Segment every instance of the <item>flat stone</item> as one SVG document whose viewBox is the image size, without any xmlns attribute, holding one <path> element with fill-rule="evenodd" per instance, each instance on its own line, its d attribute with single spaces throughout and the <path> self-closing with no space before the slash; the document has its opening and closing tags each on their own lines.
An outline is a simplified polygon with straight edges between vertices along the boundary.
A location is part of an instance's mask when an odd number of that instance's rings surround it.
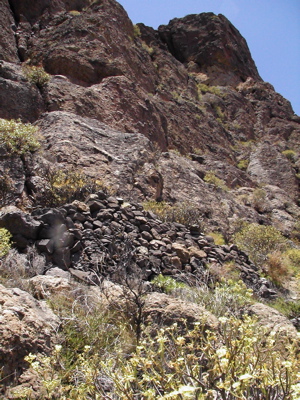
<svg viewBox="0 0 300 400">
<path fill-rule="evenodd" d="M 36 245 L 39 251 L 49 254 L 52 254 L 54 250 L 54 244 L 53 240 L 49 239 L 42 239 L 36 243 Z"/>
<path fill-rule="evenodd" d="M 207 253 L 204 251 L 195 247 L 189 247 L 188 250 L 190 254 L 190 257 L 202 258 L 206 258 L 207 257 Z"/>
<path fill-rule="evenodd" d="M 176 252 L 177 256 L 179 257 L 182 263 L 186 263 L 188 262 L 190 258 L 190 254 L 187 248 L 181 244 L 177 243 L 173 243 L 172 245 L 172 249 Z"/>
</svg>

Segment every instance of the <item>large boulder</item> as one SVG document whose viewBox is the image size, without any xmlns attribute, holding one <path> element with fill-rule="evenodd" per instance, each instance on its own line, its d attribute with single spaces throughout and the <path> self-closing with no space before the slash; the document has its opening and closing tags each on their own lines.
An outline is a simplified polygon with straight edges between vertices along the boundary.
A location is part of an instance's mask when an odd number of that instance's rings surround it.
<svg viewBox="0 0 300 400">
<path fill-rule="evenodd" d="M 197 304 L 181 300 L 165 294 L 153 292 L 146 296 L 145 302 L 145 306 L 143 311 L 146 324 L 152 327 L 171 326 L 174 322 L 184 327 L 186 326 L 192 328 L 195 322 L 200 322 L 209 329 L 216 330 L 219 324 L 217 318 L 203 307 L 197 305 Z"/>
<path fill-rule="evenodd" d="M 24 122 L 35 122 L 45 109 L 41 93 L 39 91 L 36 85 L 28 81 L 24 74 L 21 66 L 3 61 L 0 61 L 0 118 L 9 119 L 20 119 Z"/>
<path fill-rule="evenodd" d="M 27 239 L 37 239 L 38 233 L 42 226 L 41 222 L 36 220 L 31 216 L 20 211 L 14 212 L 4 213 L 0 214 L 0 227 L 5 228 L 13 235 L 20 235 Z"/>
<path fill-rule="evenodd" d="M 4 381 L 8 381 L 12 380 L 14 376 L 18 377 L 28 365 L 23 358 L 30 353 L 46 353 L 50 351 L 51 347 L 55 340 L 55 331 L 59 324 L 58 318 L 45 303 L 35 299 L 28 293 L 17 288 L 12 289 L 8 289 L 0 284 L 0 367 Z"/>
<path fill-rule="evenodd" d="M 247 312 L 251 315 L 253 315 L 257 317 L 260 324 L 265 327 L 271 331 L 278 334 L 290 336 L 292 338 L 297 338 L 297 331 L 294 325 L 285 316 L 275 309 L 265 304 L 261 303 L 255 303 L 247 308 Z"/>
</svg>

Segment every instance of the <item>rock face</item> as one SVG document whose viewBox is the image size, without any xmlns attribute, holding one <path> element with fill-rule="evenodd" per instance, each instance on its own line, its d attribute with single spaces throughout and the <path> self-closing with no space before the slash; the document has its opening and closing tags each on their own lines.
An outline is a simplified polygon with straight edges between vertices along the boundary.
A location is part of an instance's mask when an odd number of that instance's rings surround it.
<svg viewBox="0 0 300 400">
<path fill-rule="evenodd" d="M 5 379 L 11 380 L 11 374 L 21 374 L 26 364 L 24 357 L 30 353 L 45 352 L 49 351 L 54 338 L 54 332 L 59 323 L 58 319 L 46 304 L 36 300 L 26 292 L 19 289 L 8 289 L 0 285 L 0 360 L 2 375 Z"/>
<path fill-rule="evenodd" d="M 249 314 L 256 316 L 263 326 L 269 329 L 275 333 L 285 335 L 292 338 L 292 337 L 297 338 L 297 331 L 294 325 L 284 316 L 276 310 L 264 304 L 260 303 L 256 303 L 252 305 L 248 308 Z"/>
<path fill-rule="evenodd" d="M 257 295 L 268 299 L 277 295 L 269 281 L 260 277 L 257 267 L 234 245 L 217 246 L 202 230 L 221 232 L 227 239 L 242 221 L 274 225 L 288 237 L 298 237 L 300 153 L 300 118 L 294 114 L 291 104 L 261 79 L 244 39 L 224 16 L 205 13 L 173 20 L 155 30 L 142 24 L 133 26 L 124 9 L 114 0 L 1 0 L 0 5 L 0 118 L 33 123 L 39 128 L 41 148 L 38 152 L 17 155 L 9 153 L 0 142 L 0 207 L 0 226 L 12 232 L 14 245 L 22 253 L 30 246 L 35 246 L 54 276 L 38 276 L 30 279 L 36 298 L 46 298 L 53 293 L 72 290 L 71 276 L 78 281 L 97 286 L 106 278 L 119 282 L 125 274 L 138 275 L 147 280 L 160 273 L 183 279 L 192 284 L 212 277 L 213 270 L 220 271 L 231 262 L 242 279 Z M 52 342 L 51 332 L 59 325 L 57 319 L 44 304 L 18 289 L 6 289 L 0 285 L 0 359 L 5 377 L 26 367 L 23 357 L 30 352 L 48 352 Z M 173 322 L 182 317 L 192 324 L 205 316 L 209 327 L 217 327 L 217 320 L 203 309 L 160 294 L 149 294 L 145 305 L 148 322 Z M 50 207 L 48 200 L 53 188 L 52 172 L 76 171 L 87 182 L 98 182 L 105 191 L 97 189 L 83 201 L 71 199 L 60 207 Z M 191 226 L 163 222 L 139 204 L 146 199 L 180 204 L 182 208 L 191 206 L 195 213 Z M 265 321 L 272 318 L 273 325 L 288 325 L 279 315 L 259 305 L 253 305 L 249 311 Z M 49 75 L 49 80 L 42 82 L 27 75 L 25 68 L 42 67 Z M 113 284 L 111 291 L 117 298 L 120 293 Z M 65 184 L 68 190 L 72 185 L 69 179 Z"/>
<path fill-rule="evenodd" d="M 0 60 L 5 60 L 9 62 L 18 62 L 19 60 L 17 52 L 17 46 L 14 32 L 16 31 L 16 27 L 12 11 L 11 10 L 10 5 L 8 0 L 2 0 L 0 7 Z"/>
<path fill-rule="evenodd" d="M 246 42 L 241 36 L 235 27 L 222 15 L 217 16 L 212 13 L 204 13 L 196 15 L 190 15 L 183 18 L 171 20 L 168 25 L 159 27 L 159 34 L 162 39 L 167 45 L 169 50 L 175 58 L 189 67 L 194 72 L 206 74 L 210 76 L 209 83 L 219 85 L 233 85 L 242 81 L 246 81 L 249 76 L 257 80 L 261 80 L 255 65 L 252 59 Z M 213 31 L 213 41 L 211 33 Z"/>
<path fill-rule="evenodd" d="M 10 195 L 5 203 L 40 205 L 49 185 L 45 171 L 50 165 L 58 169 L 75 168 L 96 179 L 104 179 L 121 196 L 141 201 L 150 199 L 174 202 L 192 200 L 201 210 L 208 230 L 224 231 L 241 217 L 250 222 L 274 224 L 286 234 L 294 234 L 296 221 L 300 214 L 297 200 L 299 196 L 299 118 L 295 116 L 289 102 L 277 93 L 271 85 L 261 80 L 244 39 L 224 16 L 206 13 L 173 20 L 156 31 L 139 23 L 135 28 L 123 8 L 113 0 L 90 2 L 85 0 L 26 2 L 14 0 L 1 2 L 0 12 L 8 18 L 1 19 L 0 38 L 0 118 L 20 118 L 25 122 L 36 122 L 43 136 L 42 152 L 22 159 L 1 153 L 1 172 L 12 180 Z M 44 67 L 51 79 L 47 84 L 37 85 L 28 80 L 18 60 Z M 253 200 L 256 188 L 263 185 L 266 193 L 264 206 L 257 207 Z M 207 174 L 212 174 L 219 179 L 219 186 L 207 181 Z M 220 178 L 224 185 L 220 190 Z M 284 190 L 275 201 L 280 190 Z"/>
</svg>

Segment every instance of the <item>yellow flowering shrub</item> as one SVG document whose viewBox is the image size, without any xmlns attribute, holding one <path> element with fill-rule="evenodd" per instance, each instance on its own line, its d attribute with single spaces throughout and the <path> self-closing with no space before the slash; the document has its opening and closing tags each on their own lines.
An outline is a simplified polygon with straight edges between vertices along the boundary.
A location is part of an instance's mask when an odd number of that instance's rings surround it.
<svg viewBox="0 0 300 400">
<path fill-rule="evenodd" d="M 300 398 L 300 378 L 299 367 L 300 363 L 299 346 L 297 341 L 266 330 L 251 317 L 246 316 L 242 319 L 221 317 L 219 331 L 204 330 L 204 323 L 195 323 L 194 329 L 183 332 L 176 324 L 159 330 L 156 335 L 143 335 L 138 346 L 128 352 L 118 345 L 118 351 L 107 353 L 103 355 L 93 351 L 93 344 L 86 346 L 77 356 L 76 366 L 67 365 L 63 357 L 63 349 L 57 345 L 50 357 L 29 355 L 26 359 L 39 376 L 44 387 L 44 399 L 78 399 L 149 400 L 180 400 L 185 399 L 204 400 L 237 400 L 284 399 L 295 400 Z"/>
<path fill-rule="evenodd" d="M 12 120 L 0 119 L 0 146 L 7 150 L 9 154 L 16 154 L 20 155 L 28 152 L 32 152 L 37 150 L 40 146 L 38 132 L 38 128 L 30 124 L 31 123 L 24 124 L 19 120 Z"/>
<path fill-rule="evenodd" d="M 4 228 L 0 228 L 0 257 L 1 257 L 5 256 L 8 252 L 11 246 L 11 235 L 8 230 Z"/>
</svg>

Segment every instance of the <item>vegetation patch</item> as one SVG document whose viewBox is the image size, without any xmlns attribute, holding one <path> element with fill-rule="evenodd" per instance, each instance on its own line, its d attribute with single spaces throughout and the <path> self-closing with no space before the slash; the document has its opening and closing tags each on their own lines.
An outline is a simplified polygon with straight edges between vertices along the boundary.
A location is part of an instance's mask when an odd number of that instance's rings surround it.
<svg viewBox="0 0 300 400">
<path fill-rule="evenodd" d="M 11 247 L 11 236 L 10 232 L 6 229 L 4 228 L 0 228 L 0 258 L 5 256 L 7 254 Z"/>
<path fill-rule="evenodd" d="M 276 251 L 284 251 L 287 247 L 287 242 L 285 238 L 276 228 L 272 226 L 268 226 L 252 223 L 244 226 L 234 237 L 234 242 L 239 246 L 241 250 L 245 251 L 249 256 L 252 261 L 257 265 L 262 266 L 267 259 L 268 255 Z"/>
<path fill-rule="evenodd" d="M 219 188 L 224 191 L 229 191 L 229 188 L 226 184 L 224 180 L 217 177 L 213 171 L 208 171 L 204 177 L 204 181 L 209 184 L 211 184 L 218 188 Z"/>
<path fill-rule="evenodd" d="M 195 225 L 202 226 L 202 215 L 201 211 L 197 208 L 195 204 L 188 202 L 184 202 L 173 204 L 171 204 L 164 202 L 149 201 L 142 204 L 145 210 L 154 212 L 163 222 L 175 222 L 180 223 L 187 226 Z"/>
<path fill-rule="evenodd" d="M 72 202 L 74 200 L 83 200 L 88 194 L 93 193 L 99 190 L 103 190 L 107 193 L 112 193 L 112 189 L 102 180 L 99 180 L 89 177 L 84 173 L 73 168 L 60 169 L 58 168 L 50 168 L 46 171 L 45 175 L 50 187 L 43 200 L 44 205 L 55 207 L 57 206 Z"/>
<path fill-rule="evenodd" d="M 20 155 L 24 154 L 28 152 L 33 152 L 37 150 L 40 146 L 38 131 L 38 128 L 29 123 L 24 124 L 19 120 L 12 120 L 0 119 L 0 147 L 4 148 L 9 154 L 15 154 Z"/>
<path fill-rule="evenodd" d="M 23 67 L 23 70 L 24 74 L 29 81 L 34 84 L 39 88 L 42 89 L 49 81 L 51 77 L 44 69 L 43 67 L 39 66 L 33 66 L 27 65 Z M 70 14 L 74 15 L 76 14 L 72 14 L 72 11 L 70 11 Z M 77 12 L 77 13 L 81 14 L 78 12 Z"/>
<path fill-rule="evenodd" d="M 295 151 L 289 149 L 287 150 L 282 151 L 282 153 L 289 161 L 294 162 L 296 161 L 296 156 L 297 156 Z"/>
<path fill-rule="evenodd" d="M 198 400 L 211 399 L 245 400 L 254 399 L 297 399 L 300 393 L 299 376 L 299 347 L 296 341 L 280 337 L 264 328 L 253 317 L 245 316 L 242 321 L 232 316 L 219 318 L 219 331 L 204 330 L 205 321 L 198 321 L 191 330 L 182 331 L 176 324 L 160 329 L 154 336 L 150 336 L 145 332 L 138 346 L 130 349 L 122 341 L 122 333 L 113 332 L 109 347 L 104 343 L 99 352 L 96 342 L 86 345 L 76 353 L 76 364 L 66 356 L 65 344 L 57 345 L 50 356 L 36 355 L 31 354 L 25 358 L 38 375 L 44 388 L 44 399 L 99 399 L 130 400 L 139 399 L 152 400 L 156 399 L 169 400 L 193 399 Z M 112 329 L 112 320 L 108 323 L 103 320 L 98 327 L 98 334 L 104 329 Z M 25 388 L 26 394 L 18 393 L 21 399 L 30 398 L 30 389 Z"/>
</svg>

